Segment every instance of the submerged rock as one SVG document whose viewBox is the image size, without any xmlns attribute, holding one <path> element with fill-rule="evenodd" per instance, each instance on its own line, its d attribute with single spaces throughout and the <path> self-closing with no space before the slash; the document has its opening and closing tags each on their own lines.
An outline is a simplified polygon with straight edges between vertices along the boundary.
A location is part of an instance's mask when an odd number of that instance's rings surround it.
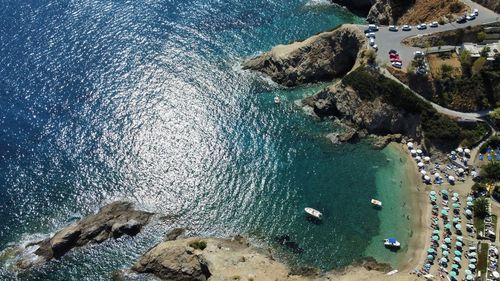
<svg viewBox="0 0 500 281">
<path fill-rule="evenodd" d="M 36 247 L 32 255 L 26 255 L 20 258 L 16 264 L 19 268 L 25 269 L 45 262 L 55 258 L 59 258 L 75 247 L 81 247 L 90 243 L 100 243 L 110 238 L 118 238 L 124 235 L 134 236 L 139 233 L 143 226 L 147 224 L 152 214 L 147 212 L 135 210 L 132 203 L 126 202 L 114 202 L 100 209 L 98 213 L 86 217 L 57 232 L 54 236 L 39 242 L 33 243 L 29 246 Z"/>
<path fill-rule="evenodd" d="M 345 24 L 332 31 L 321 33 L 311 37 L 301 42 L 295 42 L 291 44 L 275 46 L 272 50 L 248 61 L 243 64 L 243 69 L 247 69 L 257 71 L 266 74 L 274 81 L 285 86 L 294 86 L 312 82 L 327 81 L 337 77 L 341 77 L 351 70 L 356 63 L 366 45 L 366 39 L 364 34 L 356 25 Z"/>
</svg>

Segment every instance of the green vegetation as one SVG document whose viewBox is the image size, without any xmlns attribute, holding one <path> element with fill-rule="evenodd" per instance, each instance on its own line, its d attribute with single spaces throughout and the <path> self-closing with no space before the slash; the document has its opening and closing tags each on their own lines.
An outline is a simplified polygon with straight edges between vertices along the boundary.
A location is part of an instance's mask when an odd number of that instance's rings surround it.
<svg viewBox="0 0 500 281">
<path fill-rule="evenodd" d="M 485 57 L 479 57 L 472 65 L 472 75 L 475 76 L 480 74 L 484 67 L 487 61 Z"/>
<path fill-rule="evenodd" d="M 484 219 L 488 214 L 488 207 L 489 203 L 488 198 L 484 197 L 481 197 L 477 199 L 474 201 L 473 211 L 474 209 L 474 216 L 478 218 L 479 219 L 484 220 Z"/>
<path fill-rule="evenodd" d="M 472 125 L 467 128 L 461 127 L 457 122 L 446 116 L 439 113 L 427 102 L 417 97 L 407 89 L 400 84 L 390 79 L 375 71 L 362 66 L 353 71 L 342 79 L 343 84 L 350 86 L 359 93 L 360 98 L 372 101 L 377 98 L 381 98 L 385 102 L 413 114 L 421 114 L 422 128 L 426 140 L 436 144 L 445 144 L 451 146 L 456 146 L 464 141 L 468 144 L 474 144 L 481 140 L 488 127 L 483 124 Z"/>
<path fill-rule="evenodd" d="M 495 126 L 500 127 L 500 108 L 497 108 L 489 114 L 489 116 L 491 120 L 495 125 Z"/>
<path fill-rule="evenodd" d="M 497 201 L 500 202 L 500 185 L 499 185 L 495 186 L 495 187 L 492 193 L 492 197 Z"/>
<path fill-rule="evenodd" d="M 485 280 L 486 278 L 487 265 L 488 251 L 488 244 L 486 243 L 481 243 L 478 248 L 478 259 L 477 270 L 482 272 L 482 274 L 480 280 Z"/>
<path fill-rule="evenodd" d="M 473 186 L 471 188 L 472 191 L 475 192 L 480 192 L 487 191 L 486 185 L 484 183 L 476 182 L 475 182 Z"/>
<path fill-rule="evenodd" d="M 189 246 L 195 249 L 204 250 L 207 246 L 206 242 L 204 241 L 194 241 L 196 242 L 192 242 Z"/>
<path fill-rule="evenodd" d="M 477 41 L 480 42 L 484 41 L 486 38 L 487 34 L 483 31 L 482 31 L 478 33 L 477 36 Z"/>
<path fill-rule="evenodd" d="M 365 51 L 364 54 L 366 56 L 368 64 L 373 64 L 375 63 L 377 54 L 376 53 L 374 49 L 370 48 L 370 49 Z"/>
<path fill-rule="evenodd" d="M 500 137 L 497 136 L 493 136 L 484 143 L 480 148 L 480 153 L 484 153 L 483 154 L 487 152 L 487 148 L 489 147 L 493 149 L 495 149 L 498 147 L 500 147 Z"/>
<path fill-rule="evenodd" d="M 498 161 L 493 161 L 482 167 L 481 171 L 481 175 L 484 180 L 487 181 L 492 182 L 496 182 L 500 181 L 500 162 Z"/>
</svg>

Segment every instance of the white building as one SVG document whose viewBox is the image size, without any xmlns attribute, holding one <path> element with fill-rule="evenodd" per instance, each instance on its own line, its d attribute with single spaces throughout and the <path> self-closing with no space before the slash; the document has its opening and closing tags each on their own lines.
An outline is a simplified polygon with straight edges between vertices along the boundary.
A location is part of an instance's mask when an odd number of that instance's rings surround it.
<svg viewBox="0 0 500 281">
<path fill-rule="evenodd" d="M 481 45 L 476 44 L 472 43 L 464 43 L 461 48 L 461 51 L 467 50 L 470 54 L 471 57 L 476 58 L 480 57 L 480 55 L 483 49 L 487 47 L 489 48 L 489 51 L 487 56 L 487 60 L 493 60 L 496 55 L 500 54 L 500 41 L 498 42 L 489 44 Z"/>
</svg>

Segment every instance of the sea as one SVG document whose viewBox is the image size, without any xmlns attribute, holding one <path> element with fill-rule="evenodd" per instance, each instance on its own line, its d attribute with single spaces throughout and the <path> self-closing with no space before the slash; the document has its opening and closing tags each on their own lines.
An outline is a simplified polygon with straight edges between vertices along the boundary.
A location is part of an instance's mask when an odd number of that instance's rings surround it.
<svg viewBox="0 0 500 281">
<path fill-rule="evenodd" d="M 127 269 L 146 251 L 160 241 L 175 227 L 186 227 L 188 235 L 227 237 L 240 234 L 249 238 L 255 245 L 272 248 L 275 257 L 293 267 L 312 266 L 326 270 L 339 269 L 370 256 L 396 267 L 411 236 L 404 159 L 395 149 L 373 150 L 369 140 L 348 144 L 332 144 L 326 135 L 339 130 L 331 121 L 314 118 L 297 106 L 297 101 L 330 85 L 326 83 L 286 89 L 258 74 L 242 70 L 242 62 L 277 45 L 303 39 L 343 23 L 361 23 L 365 20 L 326 0 L 57 0 L 2 0 L 0 12 L 0 223 L 0 280 L 110 280 L 117 271 Z M 118 200 L 129 200 L 141 209 L 157 213 L 155 219 L 135 238 L 126 237 L 73 250 L 62 258 L 25 272 L 15 271 L 5 250 L 14 245 L 42 239 L 106 204 Z M 397 253 L 383 249 L 382 240 L 390 236 L 400 240 L 404 247 Z M 311 221 L 304 213 L 305 206 L 319 209 L 325 216 L 321 222 Z M 376 210 L 370 203 L 371 198 L 381 199 L 385 207 Z M 280 95 L 283 103 L 276 105 L 272 100 Z M 281 245 L 284 236 L 293 247 Z"/>
</svg>

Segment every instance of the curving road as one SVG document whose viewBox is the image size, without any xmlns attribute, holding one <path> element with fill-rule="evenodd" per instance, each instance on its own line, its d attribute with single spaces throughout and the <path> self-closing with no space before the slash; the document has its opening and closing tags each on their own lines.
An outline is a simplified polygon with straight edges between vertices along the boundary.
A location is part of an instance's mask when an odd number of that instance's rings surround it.
<svg viewBox="0 0 500 281">
<path fill-rule="evenodd" d="M 461 24 L 454 22 L 439 26 L 435 28 L 428 28 L 424 30 L 419 30 L 413 25 L 411 31 L 401 31 L 401 25 L 399 31 L 395 32 L 389 31 L 387 26 L 381 26 L 379 31 L 375 32 L 375 42 L 378 46 L 378 53 L 377 60 L 380 65 L 386 64 L 390 65 L 388 53 L 391 49 L 397 50 L 403 63 L 403 68 L 405 68 L 407 63 L 411 61 L 414 57 L 413 53 L 418 50 L 422 49 L 405 45 L 400 42 L 409 37 L 422 35 L 452 30 L 470 26 L 487 24 L 496 22 L 500 22 L 500 15 L 470 0 L 461 0 L 472 9 L 478 9 L 479 13 L 475 20 L 469 21 L 465 23 Z M 418 97 L 431 103 L 434 108 L 439 112 L 462 120 L 477 121 L 484 117 L 488 114 L 488 110 L 471 113 L 467 113 L 451 110 L 429 101 L 419 94 L 410 89 Z M 409 87 L 402 83 L 387 71 L 383 68 L 382 72 L 385 76 L 396 81 L 409 89 Z M 357 25 L 363 31 L 368 28 L 368 25 Z"/>
</svg>

